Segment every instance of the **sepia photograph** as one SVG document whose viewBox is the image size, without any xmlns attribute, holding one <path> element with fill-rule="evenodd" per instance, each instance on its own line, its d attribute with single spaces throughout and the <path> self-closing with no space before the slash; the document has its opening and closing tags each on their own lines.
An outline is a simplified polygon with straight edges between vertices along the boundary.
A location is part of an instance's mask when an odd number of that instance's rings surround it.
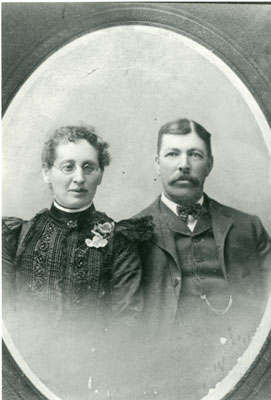
<svg viewBox="0 0 271 400">
<path fill-rule="evenodd" d="M 271 390 L 271 134 L 270 63 L 271 45 L 271 4 L 129 2 L 49 3 L 24 3 L 2 2 L 2 309 L 3 399 L 43 400 L 244 400 L 267 400 Z"/>
</svg>

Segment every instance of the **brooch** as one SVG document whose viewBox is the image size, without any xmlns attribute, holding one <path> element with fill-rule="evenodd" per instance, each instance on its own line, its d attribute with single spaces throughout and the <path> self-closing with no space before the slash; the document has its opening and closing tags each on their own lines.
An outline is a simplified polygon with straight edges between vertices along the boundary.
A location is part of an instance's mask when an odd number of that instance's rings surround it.
<svg viewBox="0 0 271 400">
<path fill-rule="evenodd" d="M 88 247 L 93 247 L 97 248 L 104 247 L 107 245 L 108 241 L 107 239 L 112 236 L 114 228 L 114 222 L 110 223 L 111 222 L 104 222 L 106 223 L 94 225 L 94 229 L 90 231 L 95 235 L 92 239 L 87 238 L 86 240 L 85 238 L 85 242 Z"/>
</svg>

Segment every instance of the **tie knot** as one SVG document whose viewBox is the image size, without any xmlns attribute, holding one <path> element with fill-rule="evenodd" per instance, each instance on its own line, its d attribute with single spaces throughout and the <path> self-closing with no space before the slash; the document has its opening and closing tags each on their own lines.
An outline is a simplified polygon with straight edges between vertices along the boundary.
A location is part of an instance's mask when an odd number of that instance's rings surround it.
<svg viewBox="0 0 271 400">
<path fill-rule="evenodd" d="M 195 219 L 199 219 L 200 217 L 203 213 L 203 206 L 200 204 L 198 203 L 193 206 L 189 207 L 177 206 L 177 212 L 180 218 L 185 222 L 187 222 L 188 218 L 189 214 L 190 215 Z"/>
</svg>

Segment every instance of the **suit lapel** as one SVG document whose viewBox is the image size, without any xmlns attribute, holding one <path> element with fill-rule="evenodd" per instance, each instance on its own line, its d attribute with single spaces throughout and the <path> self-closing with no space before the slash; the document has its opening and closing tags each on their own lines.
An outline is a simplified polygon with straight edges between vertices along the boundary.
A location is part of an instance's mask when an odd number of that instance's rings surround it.
<svg viewBox="0 0 271 400">
<path fill-rule="evenodd" d="M 155 241 L 156 245 L 157 245 L 172 256 L 172 257 L 179 268 L 178 255 L 177 257 L 176 244 L 172 232 L 169 228 L 167 219 L 165 214 L 162 212 L 160 204 L 160 198 L 154 203 L 154 207 L 152 215 L 153 215 L 155 228 L 154 227 Z"/>
<path fill-rule="evenodd" d="M 154 228 L 155 244 L 171 255 L 179 269 L 180 269 L 176 248 L 176 244 L 172 233 L 169 228 L 167 219 L 165 214 L 162 212 L 160 202 L 160 196 L 152 205 L 149 211 L 153 218 L 155 227 Z M 209 199 L 210 203 L 210 210 L 215 241 L 217 246 L 219 261 L 225 277 L 227 279 L 224 255 L 225 240 L 230 229 L 233 223 L 231 216 L 227 214 L 223 206 L 211 199 Z"/>
<path fill-rule="evenodd" d="M 230 229 L 233 223 L 231 216 L 226 214 L 223 208 L 216 201 L 210 200 L 211 202 L 210 211 L 212 219 L 213 230 L 214 236 L 218 251 L 218 255 L 219 259 L 225 278 L 227 278 L 224 255 L 225 240 Z"/>
</svg>

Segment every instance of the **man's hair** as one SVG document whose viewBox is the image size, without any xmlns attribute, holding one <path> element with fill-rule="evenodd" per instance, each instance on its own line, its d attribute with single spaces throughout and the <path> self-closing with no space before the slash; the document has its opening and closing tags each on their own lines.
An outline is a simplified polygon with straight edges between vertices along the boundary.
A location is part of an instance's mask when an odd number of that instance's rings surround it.
<svg viewBox="0 0 271 400">
<path fill-rule="evenodd" d="M 161 145 L 163 136 L 168 134 L 179 135 L 185 135 L 194 132 L 205 142 L 209 158 L 212 156 L 211 143 L 211 134 L 202 126 L 196 122 L 192 120 L 186 119 L 179 119 L 167 123 L 162 126 L 159 131 L 158 134 L 157 153 L 160 154 Z"/>
<path fill-rule="evenodd" d="M 104 167 L 109 165 L 110 161 L 110 155 L 107 149 L 108 149 L 109 145 L 98 136 L 94 127 L 92 126 L 65 126 L 58 129 L 54 131 L 54 132 L 45 143 L 43 148 L 42 155 L 42 166 L 45 167 L 51 168 L 56 158 L 56 149 L 59 144 L 71 142 L 75 143 L 82 139 L 84 139 L 92 146 L 96 149 L 98 155 L 99 165 L 102 170 L 104 170 Z"/>
</svg>

